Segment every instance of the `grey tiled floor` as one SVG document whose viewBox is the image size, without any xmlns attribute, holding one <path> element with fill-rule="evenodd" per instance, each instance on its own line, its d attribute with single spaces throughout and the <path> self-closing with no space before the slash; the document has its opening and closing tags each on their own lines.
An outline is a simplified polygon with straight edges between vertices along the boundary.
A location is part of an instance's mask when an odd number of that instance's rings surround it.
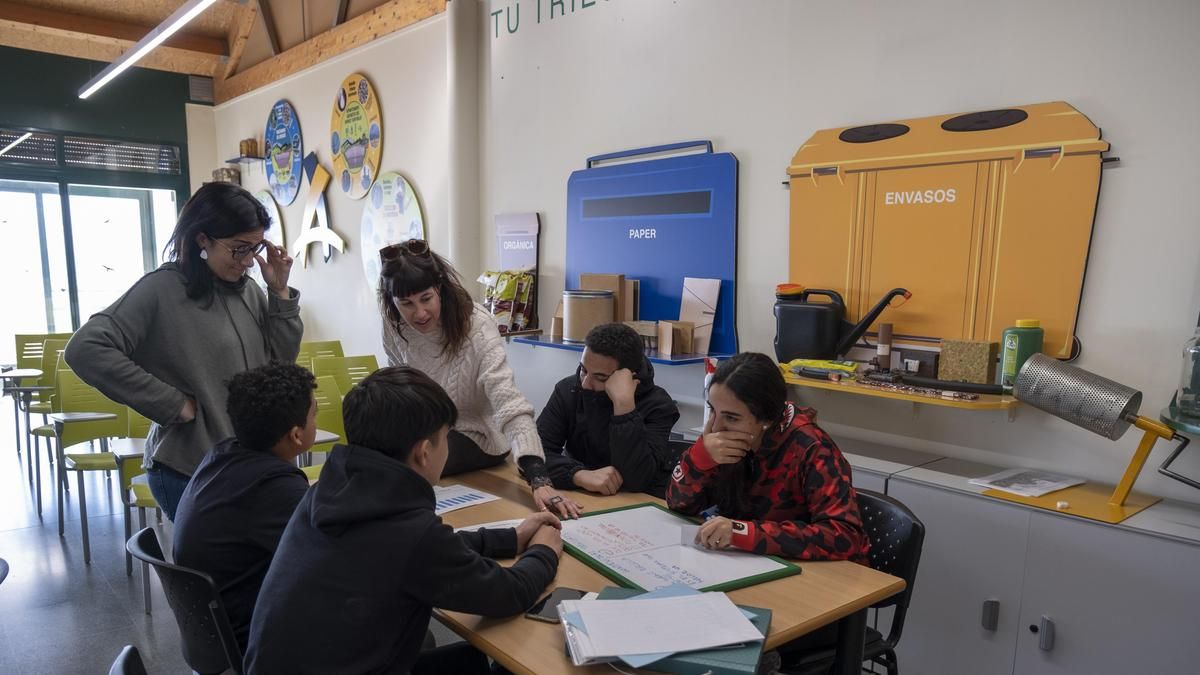
<svg viewBox="0 0 1200 675">
<path fill-rule="evenodd" d="M 58 535 L 54 483 L 42 448 L 43 513 L 38 519 L 32 487 L 27 480 L 27 454 L 16 452 L 10 399 L 0 400 L 0 556 L 10 563 L 10 574 L 0 587 L 0 674 L 104 674 L 125 644 L 137 646 L 151 674 L 191 672 L 181 658 L 178 629 L 155 576 L 151 571 L 152 615 L 144 613 L 140 565 L 135 565 L 132 576 L 125 576 L 122 510 L 115 484 L 111 489 L 102 472 L 86 476 L 87 509 L 92 551 L 91 566 L 84 566 L 77 497 L 73 488 L 65 501 L 66 529 L 63 538 Z M 169 522 L 159 536 L 169 551 Z"/>
</svg>

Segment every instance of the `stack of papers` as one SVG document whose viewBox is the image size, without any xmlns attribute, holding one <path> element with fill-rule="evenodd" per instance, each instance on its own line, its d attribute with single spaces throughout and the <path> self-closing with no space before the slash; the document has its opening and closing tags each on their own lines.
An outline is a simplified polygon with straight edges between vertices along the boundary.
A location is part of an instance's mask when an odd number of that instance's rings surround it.
<svg viewBox="0 0 1200 675">
<path fill-rule="evenodd" d="M 1052 492 L 1084 483 L 1083 479 L 1054 473 L 1029 469 L 1010 469 L 982 477 L 970 479 L 968 483 L 1028 497 L 1040 497 Z"/>
<path fill-rule="evenodd" d="M 678 653 L 762 641 L 764 635 L 748 620 L 751 615 L 735 606 L 725 593 L 701 593 L 680 584 L 625 600 L 586 600 L 564 601 L 558 606 L 573 664 L 582 665 L 620 659 L 633 668 L 640 668 Z"/>
</svg>

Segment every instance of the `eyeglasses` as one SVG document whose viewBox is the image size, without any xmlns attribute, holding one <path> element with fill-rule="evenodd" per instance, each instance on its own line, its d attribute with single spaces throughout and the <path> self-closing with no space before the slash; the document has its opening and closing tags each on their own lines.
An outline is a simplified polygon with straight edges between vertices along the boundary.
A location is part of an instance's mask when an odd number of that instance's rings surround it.
<svg viewBox="0 0 1200 675">
<path fill-rule="evenodd" d="M 227 249 L 231 254 L 234 259 L 243 259 L 248 256 L 255 256 L 266 248 L 268 243 L 265 239 L 253 244 L 247 244 L 236 246 L 232 246 L 219 239 L 212 239 Z"/>
<path fill-rule="evenodd" d="M 379 254 L 381 262 L 386 263 L 396 259 L 404 255 L 417 256 L 425 256 L 430 254 L 430 249 L 428 244 L 425 240 L 417 239 L 409 239 L 409 240 L 396 244 L 389 245 L 380 249 Z"/>
</svg>

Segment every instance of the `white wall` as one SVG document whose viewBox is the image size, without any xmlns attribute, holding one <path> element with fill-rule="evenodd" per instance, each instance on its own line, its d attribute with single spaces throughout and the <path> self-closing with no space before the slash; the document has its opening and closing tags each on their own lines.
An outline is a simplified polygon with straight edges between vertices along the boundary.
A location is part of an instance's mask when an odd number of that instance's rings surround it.
<svg viewBox="0 0 1200 675">
<path fill-rule="evenodd" d="M 214 110 L 212 106 L 187 103 L 185 107 L 185 115 L 187 130 L 189 179 L 191 191 L 195 192 L 203 183 L 211 180 L 213 168 L 217 167 L 220 160 L 218 159 Z"/>
<path fill-rule="evenodd" d="M 369 78 L 378 95 L 383 119 L 382 170 L 400 172 L 418 192 L 431 243 L 435 249 L 446 250 L 450 238 L 446 227 L 449 172 L 447 166 L 447 67 L 445 17 L 439 15 L 215 108 L 217 154 L 222 158 L 237 156 L 239 139 L 255 136 L 261 139 L 270 109 L 277 99 L 288 99 L 296 109 L 301 125 L 305 154 L 315 150 L 323 166 L 332 169 L 329 142 L 331 110 L 335 92 L 346 76 L 359 71 Z M 331 227 L 342 237 L 348 248 L 325 263 L 316 246 L 311 246 L 308 267 L 294 266 L 291 284 L 302 292 L 301 306 L 307 340 L 340 339 L 348 354 L 375 353 L 382 358 L 379 317 L 373 284 L 366 283 L 360 256 L 360 220 L 365 201 L 349 199 L 334 182 L 326 192 Z M 300 236 L 307 180 L 293 204 L 280 208 L 289 247 Z M 242 185 L 253 192 L 267 187 L 262 164 L 242 166 Z"/>
<path fill-rule="evenodd" d="M 780 185 L 793 152 L 816 129 L 1055 100 L 1069 101 L 1099 125 L 1122 163 L 1105 170 L 1078 328 L 1086 350 L 1077 364 L 1145 391 L 1144 414 L 1155 417 L 1176 386 L 1180 346 L 1191 335 L 1200 301 L 1200 230 L 1195 202 L 1200 176 L 1200 133 L 1195 125 L 1200 96 L 1194 73 L 1200 57 L 1200 3 L 1190 0 L 1137 3 L 1095 0 L 986 2 L 953 0 L 820 2 L 793 0 L 600 0 L 588 7 L 566 0 L 567 15 L 548 20 L 549 0 L 541 0 L 542 23 L 536 23 L 537 0 L 522 0 L 520 28 L 509 35 L 501 14 L 498 39 L 489 12 L 517 5 L 517 0 L 489 0 L 480 10 L 485 19 L 483 248 L 486 264 L 495 262 L 492 222 L 495 213 L 537 210 L 543 214 L 541 317 L 548 318 L 563 282 L 566 178 L 592 154 L 696 138 L 713 139 L 717 150 L 735 153 L 740 163 L 738 318 L 742 348 L 771 352 L 773 286 L 787 279 L 788 194 Z M 826 425 L 838 438 L 867 438 L 1000 464 L 1052 468 L 1115 483 L 1136 443 L 1135 433 L 1113 443 L 1027 407 L 1011 423 L 1000 413 L 964 412 L 829 394 L 804 394 L 800 398 L 820 409 Z M 513 360 L 520 363 L 522 385 L 539 406 L 550 382 L 565 374 L 561 360 L 513 347 Z M 1200 494 L 1148 469 L 1137 484 L 1139 489 L 1198 502 Z M 1161 442 L 1149 466 L 1163 460 L 1168 448 Z"/>
</svg>

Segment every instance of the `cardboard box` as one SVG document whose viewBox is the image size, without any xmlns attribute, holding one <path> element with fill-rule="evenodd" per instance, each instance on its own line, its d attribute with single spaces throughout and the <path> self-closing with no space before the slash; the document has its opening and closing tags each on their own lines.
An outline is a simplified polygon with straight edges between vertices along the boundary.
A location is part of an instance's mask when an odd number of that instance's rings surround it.
<svg viewBox="0 0 1200 675">
<path fill-rule="evenodd" d="M 634 279 L 626 279 L 624 286 L 624 315 L 622 320 L 626 322 L 638 320 L 639 312 L 639 304 L 640 282 Z"/>
<path fill-rule="evenodd" d="M 612 322 L 623 322 L 625 314 L 626 290 L 625 278 L 622 274 L 586 273 L 580 273 L 580 289 L 591 290 L 607 290 L 612 291 L 614 300 L 614 312 Z"/>
<path fill-rule="evenodd" d="M 938 378 L 942 380 L 987 384 L 994 384 L 995 372 L 999 344 L 994 342 L 955 340 L 943 340 L 939 357 Z"/>
<path fill-rule="evenodd" d="M 555 310 L 551 325 L 550 336 L 553 339 L 561 339 L 563 334 L 563 320 L 564 314 L 563 301 L 560 299 Z"/>
<path fill-rule="evenodd" d="M 658 321 L 658 337 L 657 351 L 660 356 L 667 356 L 689 354 L 694 354 L 694 335 L 695 327 L 692 322 L 678 321 L 664 321 Z"/>
</svg>

